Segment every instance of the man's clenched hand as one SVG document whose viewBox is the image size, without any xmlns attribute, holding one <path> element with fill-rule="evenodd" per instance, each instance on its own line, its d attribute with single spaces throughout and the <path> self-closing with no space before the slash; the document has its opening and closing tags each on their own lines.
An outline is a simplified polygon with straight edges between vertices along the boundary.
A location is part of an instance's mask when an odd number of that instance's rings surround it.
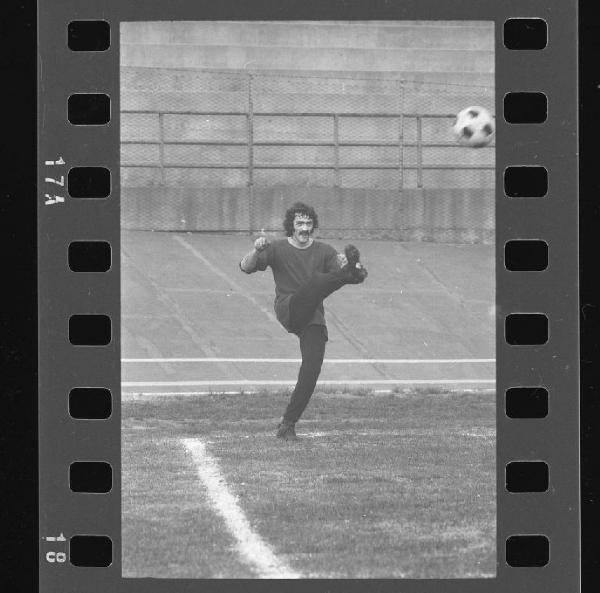
<svg viewBox="0 0 600 593">
<path fill-rule="evenodd" d="M 267 248 L 270 244 L 270 243 L 269 239 L 265 236 L 259 236 L 254 242 L 254 247 L 257 252 L 261 252 Z"/>
</svg>

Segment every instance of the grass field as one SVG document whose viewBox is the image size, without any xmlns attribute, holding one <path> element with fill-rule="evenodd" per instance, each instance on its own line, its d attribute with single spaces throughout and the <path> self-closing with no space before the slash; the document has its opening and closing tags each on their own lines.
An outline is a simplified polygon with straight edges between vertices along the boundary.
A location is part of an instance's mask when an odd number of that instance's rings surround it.
<svg viewBox="0 0 600 593">
<path fill-rule="evenodd" d="M 240 551 L 239 542 L 211 501 L 209 491 L 198 475 L 198 464 L 184 443 L 201 442 L 219 468 L 218 484 L 232 494 L 251 528 L 280 562 L 303 578 L 448 578 L 493 577 L 495 573 L 495 396 L 493 391 L 451 392 L 411 389 L 383 395 L 370 392 L 316 393 L 298 427 L 299 442 L 282 442 L 274 437 L 274 427 L 288 397 L 287 392 L 202 396 L 141 398 L 123 403 L 122 461 L 123 575 L 127 577 L 202 578 L 254 578 L 264 576 Z"/>
</svg>

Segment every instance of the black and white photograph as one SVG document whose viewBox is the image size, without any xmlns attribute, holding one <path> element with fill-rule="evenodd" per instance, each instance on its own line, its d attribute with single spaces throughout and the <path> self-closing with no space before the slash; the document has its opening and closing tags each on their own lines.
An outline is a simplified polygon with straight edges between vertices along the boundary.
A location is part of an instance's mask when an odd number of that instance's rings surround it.
<svg viewBox="0 0 600 593">
<path fill-rule="evenodd" d="M 188 579 L 493 579 L 497 570 L 495 156 L 496 152 L 494 21 L 189 21 L 121 21 L 119 33 L 120 84 L 121 470 L 121 564 L 123 578 Z"/>
</svg>

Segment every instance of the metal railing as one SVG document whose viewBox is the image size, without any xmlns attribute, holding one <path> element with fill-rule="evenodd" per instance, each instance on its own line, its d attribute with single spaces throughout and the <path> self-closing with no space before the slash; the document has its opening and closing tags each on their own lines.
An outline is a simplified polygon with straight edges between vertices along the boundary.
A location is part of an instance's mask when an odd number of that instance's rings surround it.
<svg viewBox="0 0 600 593">
<path fill-rule="evenodd" d="M 121 162 L 123 168 L 158 168 L 161 173 L 161 182 L 165 185 L 165 169 L 247 169 L 247 185 L 253 185 L 255 169 L 326 169 L 335 171 L 335 185 L 340 186 L 340 170 L 398 170 L 403 180 L 403 170 L 417 170 L 417 187 L 423 187 L 423 170 L 494 170 L 494 164 L 430 163 L 424 163 L 423 150 L 429 148 L 461 148 L 456 142 L 431 142 L 423 140 L 423 120 L 428 119 L 455 119 L 455 114 L 352 113 L 320 112 L 263 112 L 255 113 L 250 109 L 246 111 L 184 111 L 122 110 L 121 114 L 156 115 L 158 119 L 158 138 L 154 140 L 129 139 L 120 141 L 124 145 L 158 145 L 158 159 L 156 164 Z M 233 139 L 213 140 L 165 140 L 164 116 L 242 116 L 246 118 L 246 140 Z M 254 120 L 255 116 L 280 117 L 326 117 L 332 119 L 332 140 L 254 140 Z M 220 146 L 247 146 L 247 160 L 243 162 L 232 162 L 183 164 L 175 162 L 165 162 L 165 145 Z M 279 163 L 255 162 L 254 150 L 256 146 L 279 147 L 334 147 L 334 162 L 315 164 L 293 162 Z M 399 132 L 397 141 L 377 139 L 344 141 L 340 140 L 340 122 L 342 118 L 388 119 L 397 121 Z M 342 163 L 340 159 L 340 147 L 398 147 L 398 163 Z M 404 121 L 413 118 L 416 122 L 416 141 L 404 141 Z M 403 154 L 405 148 L 416 148 L 416 164 L 406 164 Z M 487 148 L 494 148 L 492 143 Z"/>
</svg>

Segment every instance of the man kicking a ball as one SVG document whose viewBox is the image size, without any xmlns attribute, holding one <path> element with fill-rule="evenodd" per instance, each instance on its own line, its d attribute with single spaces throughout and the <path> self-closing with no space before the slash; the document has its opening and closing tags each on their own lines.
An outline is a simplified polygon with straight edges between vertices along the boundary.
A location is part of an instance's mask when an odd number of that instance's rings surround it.
<svg viewBox="0 0 600 593">
<path fill-rule="evenodd" d="M 330 245 L 313 239 L 312 234 L 318 226 L 318 217 L 313 208 L 298 201 L 286 211 L 283 225 L 288 239 L 270 241 L 265 237 L 259 237 L 254 243 L 254 247 L 240 262 L 241 270 L 249 274 L 271 267 L 275 283 L 275 294 L 274 309 L 278 320 L 288 332 L 293 333 L 299 337 L 302 361 L 296 385 L 275 436 L 285 440 L 297 440 L 295 425 L 306 407 L 314 391 L 324 358 L 325 346 L 328 336 L 324 315 L 323 300 L 346 284 L 360 284 L 367 276 L 367 271 L 359 261 L 360 255 L 358 249 L 352 245 L 346 246 L 344 254 L 340 254 Z"/>
</svg>

